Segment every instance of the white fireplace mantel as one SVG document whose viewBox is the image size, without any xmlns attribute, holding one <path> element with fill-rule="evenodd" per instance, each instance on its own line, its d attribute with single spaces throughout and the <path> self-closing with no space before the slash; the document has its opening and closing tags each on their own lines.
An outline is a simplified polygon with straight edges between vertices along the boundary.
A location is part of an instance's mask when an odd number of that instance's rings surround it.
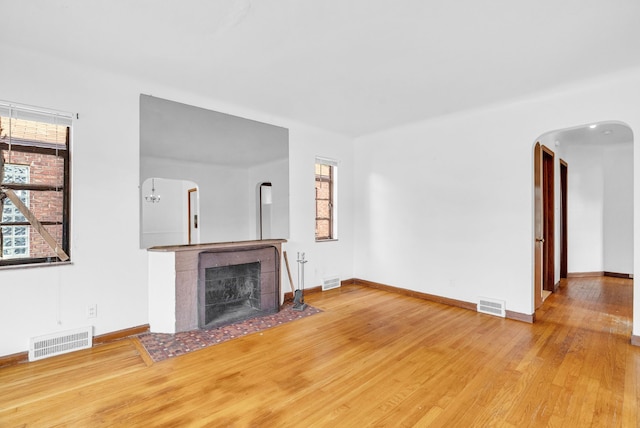
<svg viewBox="0 0 640 428">
<path fill-rule="evenodd" d="M 281 238 L 271 240 L 245 241 L 219 243 L 152 247 L 148 249 L 149 270 L 148 275 L 149 307 L 149 317 L 150 331 L 156 333 L 173 333 L 198 329 L 198 317 L 196 305 L 197 297 L 198 265 L 199 254 L 204 251 L 217 251 L 273 247 L 277 249 L 278 255 L 281 255 L 281 244 L 287 241 Z M 280 278 L 279 266 L 276 278 Z"/>
</svg>

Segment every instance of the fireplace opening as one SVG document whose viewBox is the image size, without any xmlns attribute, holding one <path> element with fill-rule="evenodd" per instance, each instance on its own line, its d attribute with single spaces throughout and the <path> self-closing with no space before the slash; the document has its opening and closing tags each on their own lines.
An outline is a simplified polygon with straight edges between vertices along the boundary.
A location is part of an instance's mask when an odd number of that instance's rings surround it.
<svg viewBox="0 0 640 428">
<path fill-rule="evenodd" d="M 260 262 L 220 267 L 205 268 L 205 297 L 204 306 L 205 322 L 207 326 L 213 323 L 218 324 L 225 324 L 259 315 L 261 310 L 260 303 Z"/>
<path fill-rule="evenodd" d="M 198 307 L 198 328 L 214 328 L 255 317 L 277 312 L 279 308 L 278 295 L 279 285 L 277 272 L 278 268 L 278 253 L 274 247 L 257 249 L 220 252 L 202 252 L 199 256 Z"/>
</svg>

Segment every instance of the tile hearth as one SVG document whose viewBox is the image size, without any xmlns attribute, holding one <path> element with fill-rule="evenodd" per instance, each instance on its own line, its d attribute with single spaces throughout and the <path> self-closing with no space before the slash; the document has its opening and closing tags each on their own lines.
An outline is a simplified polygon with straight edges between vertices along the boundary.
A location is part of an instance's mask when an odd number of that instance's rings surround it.
<svg viewBox="0 0 640 428">
<path fill-rule="evenodd" d="M 173 357 L 188 353 L 250 334 L 255 333 L 322 312 L 320 309 L 308 305 L 304 311 L 293 311 L 290 303 L 284 305 L 279 312 L 211 329 L 194 330 L 172 334 L 158 333 L 145 333 L 137 337 L 154 362 L 158 362 Z"/>
</svg>

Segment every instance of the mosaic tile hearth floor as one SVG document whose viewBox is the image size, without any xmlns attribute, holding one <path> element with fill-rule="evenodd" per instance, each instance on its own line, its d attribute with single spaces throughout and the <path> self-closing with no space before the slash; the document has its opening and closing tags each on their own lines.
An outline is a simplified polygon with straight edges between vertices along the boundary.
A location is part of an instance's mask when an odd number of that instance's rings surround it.
<svg viewBox="0 0 640 428">
<path fill-rule="evenodd" d="M 137 336 L 140 342 L 155 363 L 163 360 L 227 341 L 239 337 L 258 332 L 321 312 L 321 310 L 308 305 L 304 311 L 294 311 L 290 302 L 284 305 L 278 313 L 255 318 L 243 321 L 225 326 L 207 330 L 195 330 L 173 334 L 147 333 Z"/>
</svg>

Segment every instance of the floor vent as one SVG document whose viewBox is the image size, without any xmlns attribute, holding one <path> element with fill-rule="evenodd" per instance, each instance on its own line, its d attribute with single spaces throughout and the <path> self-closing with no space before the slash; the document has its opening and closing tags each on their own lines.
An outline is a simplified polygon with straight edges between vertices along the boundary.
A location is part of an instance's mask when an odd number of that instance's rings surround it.
<svg viewBox="0 0 640 428">
<path fill-rule="evenodd" d="M 33 361 L 78 350 L 92 347 L 92 326 L 88 326 L 72 330 L 31 338 L 30 340 L 29 357 L 29 361 Z"/>
<path fill-rule="evenodd" d="M 322 289 L 323 291 L 333 289 L 333 288 L 337 288 L 341 286 L 341 283 L 340 278 L 336 276 L 336 277 L 327 278 L 323 279 L 322 285 Z"/>
<path fill-rule="evenodd" d="M 497 316 L 502 317 L 506 317 L 506 302 L 501 300 L 492 299 L 481 297 L 477 306 L 477 311 L 483 313 Z"/>
</svg>

